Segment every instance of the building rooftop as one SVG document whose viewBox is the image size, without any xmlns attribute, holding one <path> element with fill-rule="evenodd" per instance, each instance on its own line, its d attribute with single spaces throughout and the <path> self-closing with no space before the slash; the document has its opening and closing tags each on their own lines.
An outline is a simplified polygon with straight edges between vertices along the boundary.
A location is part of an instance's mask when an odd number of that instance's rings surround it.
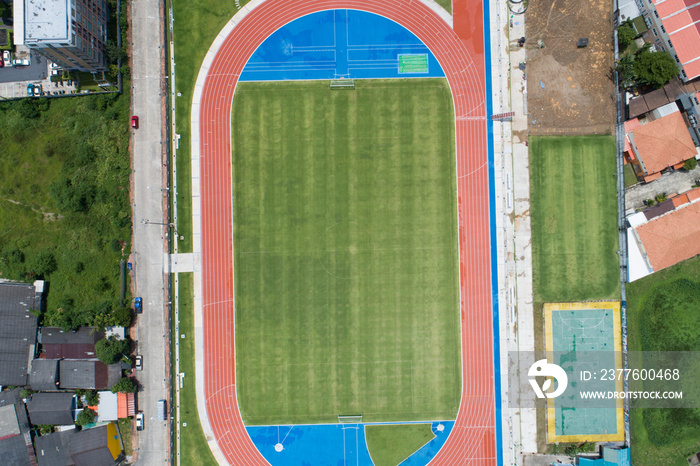
<svg viewBox="0 0 700 466">
<path fill-rule="evenodd" d="M 35 393 L 27 403 L 27 408 L 31 422 L 35 425 L 69 425 L 74 423 L 73 412 L 75 408 L 75 400 L 72 391 L 65 393 Z"/>
<path fill-rule="evenodd" d="M 30 284 L 7 282 L 0 282 L 0 385 L 25 386 L 27 382 L 30 361 L 34 356 L 36 342 L 37 318 L 29 311 L 41 309 L 41 293 L 36 290 L 43 289 L 43 281 L 36 284 Z"/>
<path fill-rule="evenodd" d="M 0 457 L 4 464 L 16 466 L 31 466 L 37 464 L 30 455 L 33 455 L 33 451 L 31 445 L 26 445 L 24 435 L 15 435 L 7 438 L 0 439 Z"/>
<path fill-rule="evenodd" d="M 700 75 L 700 7 L 695 0 L 654 0 L 654 4 L 679 59 L 683 66 L 688 79 L 692 79 Z"/>
<path fill-rule="evenodd" d="M 116 426 L 111 423 L 106 425 L 79 431 L 72 430 L 49 434 L 35 439 L 35 447 L 39 466 L 72 465 L 79 465 L 102 466 L 114 465 L 121 452 Z"/>
<path fill-rule="evenodd" d="M 700 202 L 693 202 L 637 227 L 637 232 L 653 270 L 657 271 L 673 265 L 677 263 L 700 254 Z"/>
<path fill-rule="evenodd" d="M 53 359 L 34 359 L 31 364 L 31 371 L 30 373 L 29 384 L 32 389 L 36 391 L 54 391 L 59 389 L 58 378 L 59 374 L 58 367 L 60 361 Z"/>
<path fill-rule="evenodd" d="M 23 16 L 24 36 L 24 43 L 44 42 L 64 43 L 70 41 L 70 6 L 68 0 L 24 0 Z M 16 15 L 15 22 L 19 19 Z"/>
<path fill-rule="evenodd" d="M 5 406 L 0 407 L 0 438 L 20 434 L 20 431 L 15 406 L 13 403 Z"/>
<path fill-rule="evenodd" d="M 121 365 L 117 363 L 108 366 L 99 361 L 83 360 L 60 360 L 59 365 L 59 380 L 61 389 L 107 389 L 112 387 L 121 377 Z"/>
<path fill-rule="evenodd" d="M 40 330 L 38 340 L 41 344 L 43 357 L 50 359 L 92 359 L 96 358 L 95 343 L 104 337 L 105 333 L 93 327 L 82 327 L 75 331 L 65 331 L 56 327 L 45 327 Z"/>
<path fill-rule="evenodd" d="M 636 147 L 636 154 L 641 161 L 647 175 L 658 173 L 667 168 L 681 163 L 697 154 L 695 146 L 680 112 L 675 112 L 634 129 L 628 136 L 633 148 Z"/>
</svg>

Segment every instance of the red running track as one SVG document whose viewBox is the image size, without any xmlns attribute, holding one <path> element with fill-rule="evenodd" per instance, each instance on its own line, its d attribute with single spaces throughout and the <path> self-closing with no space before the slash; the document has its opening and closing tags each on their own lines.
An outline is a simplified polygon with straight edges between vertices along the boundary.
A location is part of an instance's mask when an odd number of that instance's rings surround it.
<svg viewBox="0 0 700 466">
<path fill-rule="evenodd" d="M 247 61 L 259 44 L 278 28 L 300 16 L 328 9 L 357 9 L 379 14 L 397 22 L 416 34 L 433 52 L 446 74 L 453 96 L 456 118 L 455 127 L 458 189 L 461 307 L 462 385 L 461 402 L 455 425 L 445 445 L 430 464 L 437 465 L 490 465 L 496 463 L 496 447 L 489 219 L 488 161 L 481 0 L 455 0 L 455 6 L 466 13 L 455 18 L 459 36 L 427 6 L 416 0 L 295 0 L 267 0 L 252 11 L 233 28 L 219 49 L 208 72 L 203 89 L 200 114 L 200 140 L 203 310 L 206 408 L 212 429 L 221 450 L 230 464 L 260 465 L 267 464 L 248 436 L 240 415 L 235 385 L 234 303 L 231 160 L 231 107 L 237 80 Z"/>
</svg>

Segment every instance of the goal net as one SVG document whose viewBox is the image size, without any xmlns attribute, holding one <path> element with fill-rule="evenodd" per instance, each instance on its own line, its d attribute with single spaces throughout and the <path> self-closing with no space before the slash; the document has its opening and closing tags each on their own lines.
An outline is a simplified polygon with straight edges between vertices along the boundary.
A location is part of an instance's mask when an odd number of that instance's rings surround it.
<svg viewBox="0 0 700 466">
<path fill-rule="evenodd" d="M 355 424 L 362 423 L 363 418 L 363 414 L 356 414 L 352 415 L 338 415 L 338 422 L 342 424 L 344 423 L 347 424 Z"/>
<path fill-rule="evenodd" d="M 337 89 L 354 89 L 355 87 L 354 79 L 334 79 L 330 81 L 330 90 Z"/>
</svg>

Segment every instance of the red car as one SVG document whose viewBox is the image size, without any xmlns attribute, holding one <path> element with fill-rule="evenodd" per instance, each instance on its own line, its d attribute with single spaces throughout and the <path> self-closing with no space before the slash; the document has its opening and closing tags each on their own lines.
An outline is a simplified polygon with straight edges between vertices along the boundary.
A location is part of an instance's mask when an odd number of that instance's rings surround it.
<svg viewBox="0 0 700 466">
<path fill-rule="evenodd" d="M 138 129 L 139 123 L 138 116 L 132 116 L 131 121 L 131 127 L 135 129 Z"/>
</svg>

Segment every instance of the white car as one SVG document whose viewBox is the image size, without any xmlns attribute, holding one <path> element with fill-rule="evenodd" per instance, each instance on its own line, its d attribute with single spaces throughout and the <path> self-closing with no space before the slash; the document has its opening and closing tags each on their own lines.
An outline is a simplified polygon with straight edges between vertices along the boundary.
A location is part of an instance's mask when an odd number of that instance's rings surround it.
<svg viewBox="0 0 700 466">
<path fill-rule="evenodd" d="M 143 369 L 143 360 L 141 355 L 136 355 L 135 362 L 135 366 L 138 371 L 144 370 Z"/>
<path fill-rule="evenodd" d="M 6 50 L 7 51 L 3 51 L 3 60 L 4 66 L 12 66 L 12 59 L 11 52 Z"/>
<path fill-rule="evenodd" d="M 142 412 L 138 412 L 136 416 L 136 427 L 137 431 L 142 431 L 144 428 L 144 416 Z"/>
</svg>

